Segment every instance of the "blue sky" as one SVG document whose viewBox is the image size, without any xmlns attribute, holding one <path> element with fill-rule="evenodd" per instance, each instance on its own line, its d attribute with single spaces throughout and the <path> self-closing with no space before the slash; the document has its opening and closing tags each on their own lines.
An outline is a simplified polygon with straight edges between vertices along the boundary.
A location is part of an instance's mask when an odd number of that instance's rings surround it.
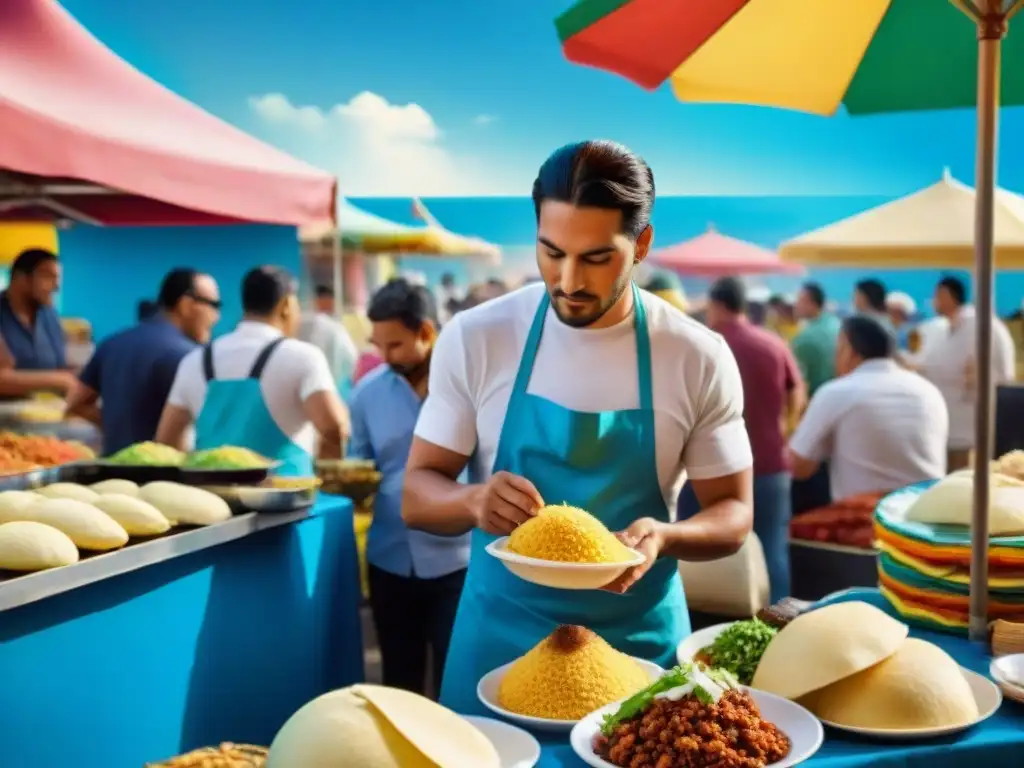
<svg viewBox="0 0 1024 768">
<path fill-rule="evenodd" d="M 760 108 L 679 104 L 666 89 L 652 94 L 612 75 L 572 65 L 562 58 L 552 20 L 571 0 L 433 0 L 176 0 L 131 0 L 64 0 L 64 5 L 100 39 L 141 70 L 210 111 L 265 140 L 339 175 L 342 193 L 355 196 L 526 195 L 538 165 L 555 146 L 583 138 L 612 138 L 639 150 L 653 166 L 660 191 L 669 194 L 742 195 L 809 194 L 900 194 L 937 181 L 945 165 L 967 183 L 973 178 L 974 116 L 970 110 L 850 119 L 844 116 L 829 119 Z M 1024 145 L 1008 140 L 1024 134 L 1024 110 L 1003 110 L 1000 180 L 1004 186 L 1024 191 Z"/>
</svg>

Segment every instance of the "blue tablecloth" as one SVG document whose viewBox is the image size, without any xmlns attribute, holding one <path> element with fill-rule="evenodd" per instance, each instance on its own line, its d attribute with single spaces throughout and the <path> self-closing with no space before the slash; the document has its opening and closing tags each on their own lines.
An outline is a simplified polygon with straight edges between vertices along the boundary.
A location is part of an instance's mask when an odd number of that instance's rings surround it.
<svg viewBox="0 0 1024 768">
<path fill-rule="evenodd" d="M 140 768 L 143 764 L 224 740 L 268 745 L 284 721 L 305 702 L 328 690 L 363 680 L 362 646 L 358 612 L 360 594 L 350 501 L 323 495 L 307 518 L 155 564 L 0 613 L 0 768 Z"/>
<path fill-rule="evenodd" d="M 1024 707 L 1007 699 L 992 718 L 959 736 L 910 744 L 888 743 L 858 739 L 831 729 L 826 729 L 826 740 L 821 750 L 805 765 L 823 768 L 955 768 L 972 765 L 988 768 L 1007 768 L 1024 765 Z M 988 676 L 989 660 L 986 651 L 961 637 L 912 628 L 912 635 L 934 643 L 947 651 L 963 666 Z M 537 733 L 544 750 L 537 768 L 585 768 L 585 764 L 575 756 L 564 735 L 554 738 Z M 839 601 L 858 600 L 869 602 L 896 616 L 887 601 L 875 589 L 854 589 L 823 601 L 821 605 Z"/>
</svg>

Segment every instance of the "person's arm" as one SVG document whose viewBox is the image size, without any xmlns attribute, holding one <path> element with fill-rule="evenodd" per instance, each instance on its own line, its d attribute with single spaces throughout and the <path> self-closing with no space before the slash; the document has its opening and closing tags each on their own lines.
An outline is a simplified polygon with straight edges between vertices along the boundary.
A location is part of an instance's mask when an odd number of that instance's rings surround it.
<svg viewBox="0 0 1024 768">
<path fill-rule="evenodd" d="M 718 356 L 704 385 L 696 424 L 684 448 L 683 463 L 701 508 L 699 512 L 685 520 L 665 524 L 650 518 L 641 518 L 617 536 L 628 546 L 646 555 L 646 563 L 628 570 L 606 589 L 616 592 L 625 592 L 644 575 L 660 556 L 690 561 L 714 560 L 731 555 L 741 548 L 752 528 L 753 483 L 751 446 L 742 415 L 744 406 L 742 383 L 736 361 L 723 340 Z"/>
<path fill-rule="evenodd" d="M 993 377 L 995 386 L 1011 383 L 1016 380 L 1016 352 L 1014 340 L 1008 329 L 1001 320 L 995 319 L 993 331 L 994 339 L 993 361 L 994 365 Z"/>
<path fill-rule="evenodd" d="M 815 474 L 820 466 L 831 454 L 835 428 L 842 404 L 837 402 L 836 392 L 835 388 L 827 384 L 816 392 L 789 443 L 788 451 L 793 477 L 798 480 L 806 480 Z"/>
<path fill-rule="evenodd" d="M 305 415 L 313 425 L 320 438 L 319 451 L 320 458 L 331 459 L 341 458 L 344 453 L 344 445 L 351 431 L 348 412 L 338 393 L 335 381 L 323 352 L 310 344 L 306 344 L 306 353 L 304 357 L 305 368 L 300 379 L 299 395 Z"/>
<path fill-rule="evenodd" d="M 39 391 L 55 391 L 65 395 L 76 385 L 77 377 L 69 370 L 54 370 L 50 371 L 32 370 L 17 370 L 15 359 L 4 342 L 0 338 L 0 396 L 11 397 L 23 397 Z"/>
<path fill-rule="evenodd" d="M 507 534 L 543 506 L 543 501 L 531 481 L 505 472 L 495 473 L 486 484 L 461 484 L 456 480 L 466 467 L 477 442 L 475 401 L 471 394 L 461 326 L 456 318 L 441 332 L 432 355 L 427 398 L 422 406 L 405 471 L 402 510 L 403 519 L 409 527 L 440 535 L 460 535 L 476 527 L 497 535 Z"/>
<path fill-rule="evenodd" d="M 197 349 L 185 356 L 178 366 L 159 422 L 154 440 L 180 450 L 186 450 L 188 431 L 194 420 L 196 414 L 201 406 L 205 384 L 201 364 L 201 350 Z"/>
<path fill-rule="evenodd" d="M 65 409 L 65 417 L 74 416 L 83 418 L 97 426 L 101 426 L 102 418 L 99 402 L 100 371 L 102 366 L 103 352 L 104 348 L 100 345 L 83 369 L 76 384 L 67 395 Z"/>
<path fill-rule="evenodd" d="M 365 400 L 361 391 L 353 393 L 349 409 L 351 424 L 351 434 L 347 449 L 347 456 L 357 459 L 372 460 L 376 459 L 365 411 Z"/>
<path fill-rule="evenodd" d="M 784 434 L 790 434 L 791 426 L 795 426 L 797 420 L 807 404 L 807 386 L 796 361 L 788 348 L 783 348 L 783 354 L 785 373 L 786 404 L 784 418 Z"/>
</svg>

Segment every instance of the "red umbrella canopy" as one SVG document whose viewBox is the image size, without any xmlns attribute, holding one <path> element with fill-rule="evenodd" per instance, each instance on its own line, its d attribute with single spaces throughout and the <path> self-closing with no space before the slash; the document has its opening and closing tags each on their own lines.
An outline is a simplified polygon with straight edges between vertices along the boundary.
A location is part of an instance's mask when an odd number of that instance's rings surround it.
<svg viewBox="0 0 1024 768">
<path fill-rule="evenodd" d="M 655 251 L 650 257 L 653 264 L 680 274 L 694 276 L 750 275 L 755 274 L 803 274 L 802 266 L 781 261 L 774 252 L 751 243 L 724 235 L 710 227 L 706 232 L 692 239 Z"/>
</svg>

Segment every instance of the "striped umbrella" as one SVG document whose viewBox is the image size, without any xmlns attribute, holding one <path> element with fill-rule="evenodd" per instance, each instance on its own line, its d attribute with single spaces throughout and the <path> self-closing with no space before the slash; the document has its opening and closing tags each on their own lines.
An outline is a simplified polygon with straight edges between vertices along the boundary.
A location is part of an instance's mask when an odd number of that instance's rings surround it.
<svg viewBox="0 0 1024 768">
<path fill-rule="evenodd" d="M 843 104 L 849 113 L 858 114 L 978 106 L 975 271 L 977 302 L 977 391 L 970 619 L 971 638 L 985 640 L 987 627 L 989 461 L 992 453 L 993 389 L 991 371 L 993 268 L 993 206 L 998 105 L 1024 104 L 1024 36 L 1006 39 L 1008 22 L 1024 5 L 1022 0 L 712 0 L 582 0 L 559 17 L 556 23 L 566 57 L 571 61 L 615 72 L 650 90 L 668 81 L 680 101 L 756 104 L 831 115 Z"/>
</svg>

